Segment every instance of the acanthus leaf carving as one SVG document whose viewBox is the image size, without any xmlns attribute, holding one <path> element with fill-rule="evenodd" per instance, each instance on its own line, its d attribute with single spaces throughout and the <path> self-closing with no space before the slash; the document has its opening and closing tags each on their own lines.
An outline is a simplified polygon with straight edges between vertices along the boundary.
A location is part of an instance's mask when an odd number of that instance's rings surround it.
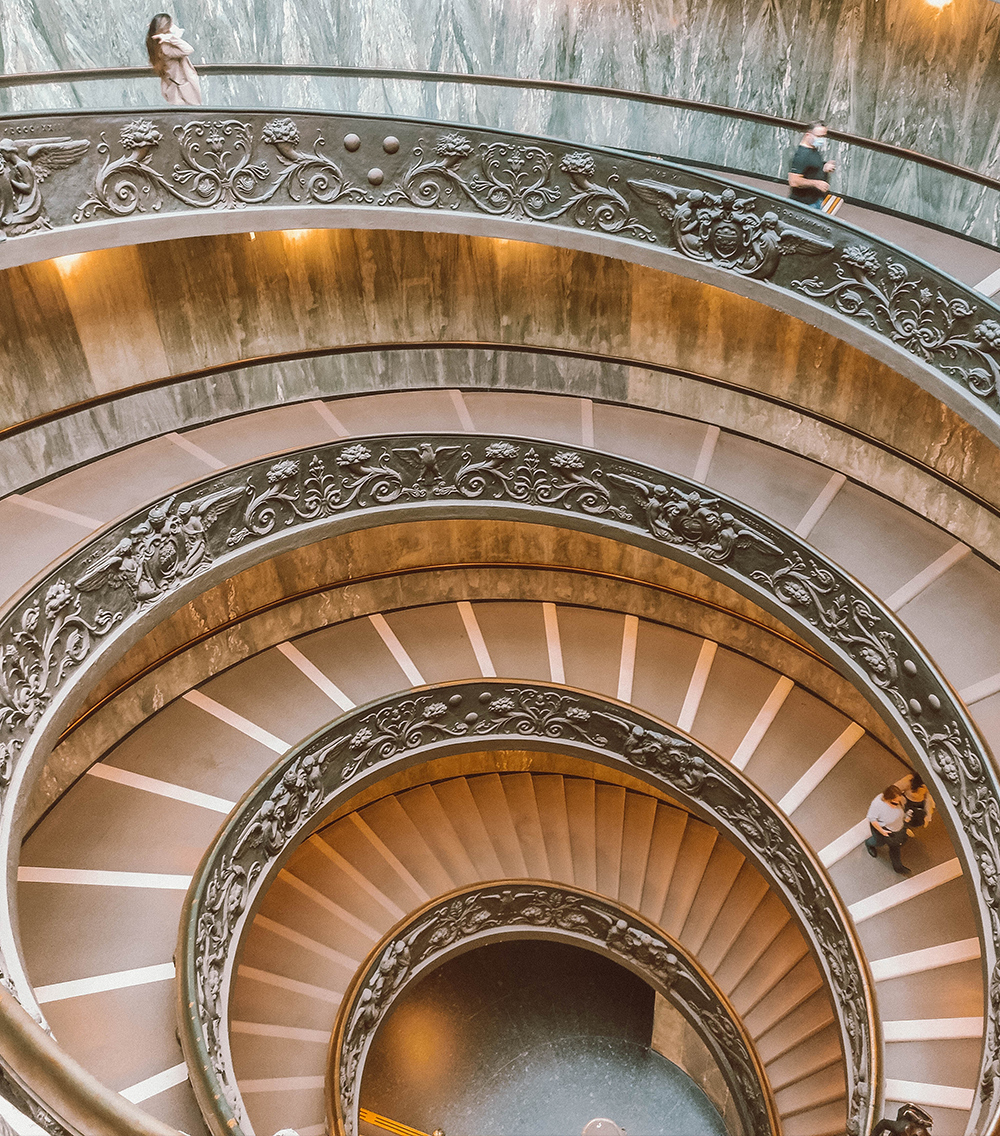
<svg viewBox="0 0 1000 1136">
<path fill-rule="evenodd" d="M 76 210 L 74 221 L 88 220 L 100 215 L 123 217 L 162 208 L 164 192 L 188 208 L 236 208 L 267 203 L 284 187 L 291 201 L 329 204 L 337 200 L 372 201 L 371 191 L 347 182 L 340 167 L 322 151 L 325 141 L 319 134 L 312 150 L 302 148 L 299 128 L 290 118 L 276 118 L 264 123 L 260 138 L 277 152 L 279 169 L 274 173 L 265 158 L 254 160 L 254 140 L 251 124 L 235 119 L 194 120 L 173 127 L 181 158 L 168 173 L 157 168 L 152 158 L 163 141 L 163 135 L 151 119 L 136 119 L 124 124 L 119 137 L 121 156 L 111 159 L 111 147 L 104 134 L 96 150 L 104 157 L 91 194 Z"/>
<path fill-rule="evenodd" d="M 614 185 L 621 179 L 614 169 L 603 185 L 595 181 L 596 163 L 594 156 L 582 150 L 564 154 L 557 164 L 554 153 L 542 147 L 515 141 L 483 143 L 476 147 L 464 136 L 450 131 L 439 135 L 430 156 L 426 154 L 423 140 L 413 148 L 414 159 L 401 180 L 385 191 L 378 204 L 397 205 L 403 203 L 425 208 L 457 208 L 463 199 L 484 213 L 519 220 L 551 222 L 567 218 L 580 228 L 625 235 L 640 240 L 654 242 L 656 237 L 632 216 L 628 203 Z M 567 178 L 563 187 L 555 182 L 555 167 Z"/>
<path fill-rule="evenodd" d="M 911 278 L 908 267 L 898 259 L 884 259 L 873 248 L 849 244 L 836 259 L 836 282 L 817 277 L 794 280 L 791 285 L 812 298 L 826 301 L 842 314 L 862 322 L 920 360 L 934 364 L 982 398 L 996 397 L 1000 374 L 1000 321 L 988 317 L 975 321 L 978 308 L 962 295 L 946 295 L 940 286 L 923 279 Z"/>
</svg>

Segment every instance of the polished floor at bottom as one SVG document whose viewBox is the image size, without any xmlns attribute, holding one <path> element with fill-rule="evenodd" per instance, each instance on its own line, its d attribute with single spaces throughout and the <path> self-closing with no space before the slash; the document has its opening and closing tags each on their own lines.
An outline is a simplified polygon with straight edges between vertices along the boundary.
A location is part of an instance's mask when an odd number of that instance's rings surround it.
<svg viewBox="0 0 1000 1136">
<path fill-rule="evenodd" d="M 376 1036 L 363 1074 L 363 1107 L 428 1133 L 440 1127 L 451 1136 L 577 1136 L 594 1117 L 610 1117 L 632 1136 L 725 1136 L 723 1121 L 701 1089 L 679 1067 L 651 1049 L 654 993 L 648 985 L 614 962 L 578 948 L 553 943 L 518 941 L 485 946 L 447 962 L 403 993 Z"/>
</svg>

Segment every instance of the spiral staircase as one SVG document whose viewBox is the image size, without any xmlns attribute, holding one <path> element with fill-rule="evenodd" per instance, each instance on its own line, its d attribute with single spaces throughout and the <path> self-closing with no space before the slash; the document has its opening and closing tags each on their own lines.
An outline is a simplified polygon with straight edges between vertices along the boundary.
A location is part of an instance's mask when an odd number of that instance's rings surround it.
<svg viewBox="0 0 1000 1136">
<path fill-rule="evenodd" d="M 0 244 L 4 415 L 0 425 L 0 603 L 5 613 L 0 699 L 0 839 L 11 847 L 0 1053 L 0 1113 L 20 1136 L 111 1136 L 344 1134 L 332 1073 L 356 985 L 398 928 L 460 889 L 513 882 L 564 885 L 638 919 L 695 961 L 751 1042 L 778 1136 L 868 1136 L 879 1111 L 913 1101 L 934 1114 L 934 1136 L 996 1136 L 998 949 L 988 923 L 1000 903 L 993 751 L 1000 742 L 1000 415 L 988 368 L 1000 365 L 1000 309 L 968 285 L 1000 268 L 995 248 L 871 211 L 872 237 L 829 220 L 768 262 L 691 256 L 660 178 L 675 177 L 691 202 L 713 184 L 730 223 L 757 184 L 740 173 L 725 182 L 636 154 L 517 139 L 481 123 L 461 134 L 401 118 L 248 111 L 214 127 L 244 131 L 267 159 L 229 177 L 230 201 L 154 207 L 160 154 L 205 125 L 188 111 L 131 121 L 93 110 L 55 125 L 92 130 L 85 212 L 66 209 L 86 163 L 57 165 L 44 176 L 49 224 Z M 546 685 L 647 715 L 737 773 L 799 842 L 795 853 L 828 889 L 867 987 L 873 1082 L 859 1084 L 837 978 L 775 863 L 638 766 L 585 756 L 548 738 L 460 747 L 371 773 L 282 847 L 280 868 L 251 903 L 225 962 L 223 1071 L 200 1059 L 191 1015 L 206 1017 L 204 992 L 185 985 L 199 877 L 271 771 L 348 713 L 473 681 Z M 337 442 L 342 482 L 323 499 L 336 511 L 348 479 L 405 435 L 410 493 L 309 530 L 286 483 Z M 566 470 L 565 498 L 525 489 L 512 507 L 449 499 L 438 456 L 493 444 Z M 693 530 L 729 524 L 735 546 L 789 540 L 832 604 L 810 624 L 803 587 L 771 590 L 727 573 L 723 546 L 699 560 Z M 864 850 L 868 802 L 918 766 L 933 786 L 939 815 L 904 848 L 905 879 Z M 499 216 L 521 165 L 479 212 L 446 194 L 474 186 L 471 137 L 483 153 L 527 153 L 580 211 L 555 220 L 529 200 Z M 589 463 L 639 462 L 653 535 L 673 475 L 687 480 L 692 527 L 672 545 L 630 532 L 624 505 L 591 524 L 612 476 L 586 479 Z M 867 671 L 853 664 L 858 610 L 834 592 L 835 572 L 894 618 Z M 925 305 L 889 335 L 873 309 L 859 316 L 850 287 Z M 976 751 L 933 731 L 945 696 L 970 718 Z M 888 702 L 897 678 L 880 659 L 925 682 L 936 667 L 943 693 Z M 264 541 L 232 520 L 257 473 Z M 277 171 L 296 191 L 250 201 L 248 185 Z M 135 548 L 152 549 L 172 582 L 156 590 Z M 764 195 L 751 207 L 788 227 L 791 208 Z M 212 1078 L 230 1072 L 240 1100 L 224 1102 Z M 225 137 L 208 132 L 206 145 L 225 168 Z M 962 351 L 988 369 L 954 377 Z M 44 115 L 23 115 L 9 129 L 34 132 Z M 385 1131 L 363 1114 L 358 1136 Z M 109 607 L 81 616 L 93 593 Z M 157 550 L 184 547 L 182 566 Z"/>
<path fill-rule="evenodd" d="M 877 985 L 886 1046 L 886 1076 L 902 1098 L 911 1082 L 948 1087 L 935 1114 L 963 1128 L 975 1082 L 983 998 L 975 920 L 952 844 L 938 822 L 905 849 L 914 876 L 902 882 L 863 853 L 863 813 L 878 788 L 908 772 L 893 740 L 868 711 L 868 728 L 800 681 L 712 639 L 612 608 L 597 590 L 584 605 L 535 598 L 575 593 L 577 581 L 551 568 L 519 572 L 516 584 L 493 570 L 508 599 L 462 601 L 382 610 L 276 643 L 170 701 L 104 754 L 40 821 L 24 845 L 18 879 L 26 964 L 50 1024 L 66 1049 L 119 1090 L 185 1076 L 172 1029 L 171 958 L 182 894 L 222 815 L 281 752 L 344 710 L 401 689 L 480 675 L 549 680 L 627 700 L 682 729 L 744 770 L 788 815 L 825 864 L 857 924 Z M 257 1132 L 292 1122 L 303 1134 L 321 1131 L 326 1047 L 345 982 L 381 936 L 415 904 L 469 882 L 503 878 L 559 879 L 619 899 L 695 950 L 743 1015 L 762 1051 L 788 1133 L 838 1132 L 844 1127 L 843 1068 L 828 998 L 798 930 L 763 878 L 714 830 L 647 792 L 573 775 L 535 772 L 531 758 L 512 756 L 513 772 L 439 778 L 380 797 L 313 836 L 270 894 L 245 948 L 232 1010 L 236 1067 Z M 494 429 L 579 444 L 588 413 L 594 413 L 595 443 L 670 465 L 670 444 L 684 473 L 704 455 L 706 434 L 714 443 L 706 484 L 733 492 L 737 469 L 744 494 L 791 525 L 837 476 L 765 445 L 669 417 L 552 396 L 471 393 L 457 403 Z M 893 546 L 897 563 L 867 561 L 870 581 L 883 591 L 956 554 L 941 532 L 859 485 L 842 482 L 844 516 L 823 549 L 859 563 L 858 530 L 877 502 L 883 534 L 892 520 L 910 539 Z M 456 400 L 448 393 L 372 395 L 326 406 L 353 433 L 422 419 L 430 430 L 454 427 Z M 188 435 L 205 452 L 244 460 L 253 454 L 254 417 Z M 276 420 L 285 415 L 285 445 L 314 443 L 325 418 L 309 407 L 267 412 L 261 450 L 274 446 Z M 147 1107 L 189 1132 L 196 1113 L 185 1084 L 177 1083 L 146 1099 Z M 966 638 L 949 601 L 936 639 L 927 638 L 940 658 L 950 635 Z M 112 713 L 113 698 L 85 721 Z M 64 940 L 55 929 L 71 924 L 77 934 Z M 86 724 L 62 742 L 69 751 Z"/>
</svg>

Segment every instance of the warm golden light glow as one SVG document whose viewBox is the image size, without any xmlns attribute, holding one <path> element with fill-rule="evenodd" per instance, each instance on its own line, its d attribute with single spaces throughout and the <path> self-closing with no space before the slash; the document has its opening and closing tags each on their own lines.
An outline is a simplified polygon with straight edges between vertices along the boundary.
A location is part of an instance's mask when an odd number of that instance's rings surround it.
<svg viewBox="0 0 1000 1136">
<path fill-rule="evenodd" d="M 929 5 L 935 9 L 940 10 L 950 5 L 953 0 L 925 0 Z"/>
<path fill-rule="evenodd" d="M 66 277 L 75 271 L 78 265 L 84 258 L 85 254 L 81 253 L 79 254 L 69 254 L 53 259 L 53 263 L 61 277 Z"/>
<path fill-rule="evenodd" d="M 306 229 L 287 229 L 281 231 L 284 237 L 289 240 L 296 241 L 303 239 L 309 235 L 314 230 Z"/>
</svg>

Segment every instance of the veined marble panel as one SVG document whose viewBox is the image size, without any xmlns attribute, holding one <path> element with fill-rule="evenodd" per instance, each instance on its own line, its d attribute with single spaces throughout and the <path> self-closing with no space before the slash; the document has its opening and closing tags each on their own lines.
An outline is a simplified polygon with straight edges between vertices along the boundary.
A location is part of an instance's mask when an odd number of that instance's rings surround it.
<svg viewBox="0 0 1000 1136">
<path fill-rule="evenodd" d="M 668 94 L 798 118 L 822 116 L 844 130 L 897 143 L 993 174 L 1000 171 L 1000 14 L 995 0 L 962 0 L 939 12 L 920 0 L 676 0 L 522 4 L 517 0 L 345 0 L 332 9 L 320 3 L 285 4 L 280 0 L 177 0 L 174 10 L 196 48 L 195 61 L 396 67 L 564 80 Z M 783 175 L 797 139 L 789 132 L 715 116 L 582 96 L 372 80 L 336 80 L 301 77 L 248 79 L 212 76 L 204 84 L 206 100 L 216 106 L 289 106 L 411 115 L 509 129 L 645 151 L 769 176 Z M 7 0 L 0 8 L 0 70 L 12 72 L 144 64 L 144 8 L 75 0 Z M 871 152 L 841 145 L 835 187 L 844 194 L 959 229 L 994 244 L 1000 232 L 1000 193 Z M 145 79 L 0 91 L 0 110 L 159 105 L 158 81 Z"/>
</svg>

